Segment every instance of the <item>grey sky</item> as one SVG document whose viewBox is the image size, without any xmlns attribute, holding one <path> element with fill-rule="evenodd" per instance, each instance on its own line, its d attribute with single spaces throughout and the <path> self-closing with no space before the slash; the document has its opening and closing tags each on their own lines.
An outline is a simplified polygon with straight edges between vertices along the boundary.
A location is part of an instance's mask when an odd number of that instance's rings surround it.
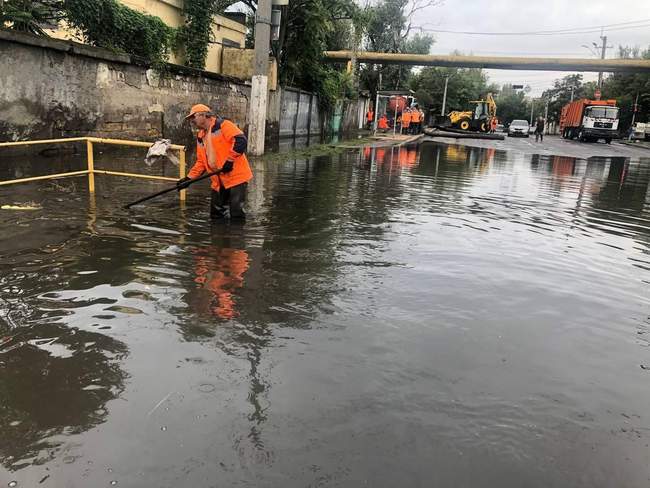
<svg viewBox="0 0 650 488">
<path fill-rule="evenodd" d="M 609 45 L 616 46 L 608 52 L 608 57 L 614 57 L 619 45 L 636 45 L 646 49 L 650 44 L 650 0 L 538 0 L 534 1 L 510 0 L 445 0 L 442 4 L 417 13 L 414 24 L 433 29 L 480 32 L 523 32 L 564 29 L 597 26 L 649 19 L 644 28 L 605 29 Z M 431 53 L 447 54 L 454 50 L 479 55 L 528 55 L 538 57 L 595 57 L 592 53 L 581 45 L 585 44 L 591 46 L 593 42 L 600 43 L 599 32 L 581 34 L 570 34 L 542 36 L 493 36 L 434 33 L 436 40 Z M 540 95 L 544 89 L 552 85 L 553 80 L 569 73 L 558 72 L 487 70 L 491 80 L 497 83 L 510 82 L 530 84 L 533 96 Z M 598 74 L 584 73 L 585 80 L 596 79 Z"/>
</svg>

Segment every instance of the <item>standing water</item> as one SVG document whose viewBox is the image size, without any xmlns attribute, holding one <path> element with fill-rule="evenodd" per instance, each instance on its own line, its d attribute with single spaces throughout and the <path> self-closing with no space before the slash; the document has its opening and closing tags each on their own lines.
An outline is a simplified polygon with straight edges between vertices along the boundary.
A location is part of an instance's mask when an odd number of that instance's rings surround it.
<svg viewBox="0 0 650 488">
<path fill-rule="evenodd" d="M 207 187 L 192 188 L 184 210 L 171 194 L 126 211 L 122 205 L 161 188 L 161 184 L 98 176 L 96 198 L 89 197 L 83 178 L 0 187 L 0 204 L 33 206 L 35 210 L 0 209 L 0 486 L 101 487 L 321 486 L 424 487 L 646 487 L 650 485 L 650 300 L 650 160 L 577 159 L 513 154 L 484 149 L 427 144 L 420 147 L 364 149 L 330 157 L 256 164 L 254 181 L 249 188 L 249 220 L 244 226 L 209 224 Z M 23 176 L 2 167 L 0 179 Z"/>
</svg>

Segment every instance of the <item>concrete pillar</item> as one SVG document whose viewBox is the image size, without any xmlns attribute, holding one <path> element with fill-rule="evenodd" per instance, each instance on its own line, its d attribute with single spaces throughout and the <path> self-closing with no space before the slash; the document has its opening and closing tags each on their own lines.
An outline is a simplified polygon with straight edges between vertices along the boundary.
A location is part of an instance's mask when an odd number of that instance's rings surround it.
<svg viewBox="0 0 650 488">
<path fill-rule="evenodd" d="M 255 55 L 249 112 L 248 152 L 253 155 L 264 155 L 265 128 L 268 98 L 268 63 L 270 40 L 271 14 L 271 0 L 259 0 L 256 16 L 255 27 Z"/>
</svg>

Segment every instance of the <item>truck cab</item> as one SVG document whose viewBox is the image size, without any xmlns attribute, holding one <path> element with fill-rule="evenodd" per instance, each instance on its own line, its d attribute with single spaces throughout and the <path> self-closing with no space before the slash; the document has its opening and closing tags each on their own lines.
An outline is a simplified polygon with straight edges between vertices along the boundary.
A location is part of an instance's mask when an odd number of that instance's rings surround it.
<svg viewBox="0 0 650 488">
<path fill-rule="evenodd" d="M 582 131 L 583 135 L 582 140 L 595 140 L 603 138 L 608 142 L 618 134 L 619 112 L 618 107 L 612 106 L 601 106 L 589 106 L 585 107 L 582 124 Z"/>
</svg>

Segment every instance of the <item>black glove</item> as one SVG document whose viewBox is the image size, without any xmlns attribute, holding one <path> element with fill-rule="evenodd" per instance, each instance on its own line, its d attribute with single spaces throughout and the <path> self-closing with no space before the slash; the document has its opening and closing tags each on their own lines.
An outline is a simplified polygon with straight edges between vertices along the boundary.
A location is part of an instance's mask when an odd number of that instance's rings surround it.
<svg viewBox="0 0 650 488">
<path fill-rule="evenodd" d="M 231 160 L 227 160 L 223 165 L 221 169 L 222 172 L 225 173 L 231 172 L 233 169 L 233 161 Z"/>
<path fill-rule="evenodd" d="M 188 177 L 185 177 L 178 180 L 176 186 L 177 191 L 179 191 L 184 189 L 190 186 L 192 179 Z"/>
</svg>

